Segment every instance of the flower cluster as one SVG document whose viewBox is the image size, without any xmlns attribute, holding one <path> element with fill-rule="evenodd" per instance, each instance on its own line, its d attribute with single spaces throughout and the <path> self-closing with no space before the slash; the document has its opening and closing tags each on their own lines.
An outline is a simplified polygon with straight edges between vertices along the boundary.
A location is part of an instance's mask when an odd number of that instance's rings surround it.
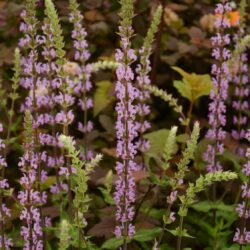
<svg viewBox="0 0 250 250">
<path fill-rule="evenodd" d="M 239 54 L 233 64 L 233 76 L 232 80 L 234 84 L 234 93 L 233 97 L 232 106 L 234 108 L 235 112 L 233 116 L 233 121 L 234 127 L 231 133 L 234 139 L 239 141 L 245 138 L 246 134 L 246 127 L 248 122 L 248 118 L 245 112 L 249 109 L 249 104 L 248 100 L 249 94 L 249 89 L 247 85 L 248 83 L 248 67 L 247 63 L 248 61 L 248 57 L 246 51 L 246 47 L 243 52 Z M 239 34 L 235 34 L 234 39 L 236 43 L 241 39 L 244 34 L 244 29 L 243 27 L 239 29 Z M 236 150 L 239 155 L 244 155 L 244 149 L 240 147 Z"/>
<path fill-rule="evenodd" d="M 37 33 L 38 29 L 37 28 L 38 21 L 36 17 L 36 6 L 35 1 L 30 0 L 26 2 L 26 9 L 22 11 L 21 16 L 23 20 L 20 25 L 20 30 L 23 34 L 23 37 L 19 40 L 19 45 L 25 53 L 25 54 L 21 59 L 22 73 L 22 77 L 20 81 L 21 86 L 28 90 L 29 94 L 26 98 L 25 104 L 23 105 L 22 110 L 23 111 L 28 108 L 35 112 L 36 107 L 37 103 L 36 97 L 36 93 L 39 83 L 38 75 L 38 71 L 42 70 L 41 66 L 38 62 L 38 53 L 37 49 L 43 39 Z"/>
<path fill-rule="evenodd" d="M 149 72 L 151 71 L 151 67 L 150 56 L 152 52 L 152 45 L 154 38 L 154 36 L 157 31 L 158 26 L 161 19 L 162 11 L 162 6 L 159 6 L 156 11 L 155 15 L 142 47 L 139 51 L 140 57 L 140 63 L 137 65 L 136 72 L 138 75 L 136 79 L 137 80 L 139 95 L 138 93 L 138 97 L 137 110 L 138 108 L 137 117 L 138 115 L 136 126 L 138 127 L 139 139 L 137 143 L 138 150 L 144 152 L 149 149 L 149 141 L 143 138 L 143 134 L 151 127 L 149 122 L 145 119 L 150 113 L 150 107 L 147 103 L 150 97 L 150 92 L 144 87 L 150 85 L 151 81 L 150 82 Z"/>
<path fill-rule="evenodd" d="M 73 87 L 66 76 L 68 73 L 70 67 L 66 61 L 65 58 L 64 44 L 62 36 L 62 31 L 59 23 L 59 19 L 53 4 L 50 0 L 45 0 L 45 14 L 46 16 L 42 27 L 44 38 L 42 55 L 44 59 L 43 67 L 47 69 L 46 74 L 43 74 L 43 81 L 45 84 L 48 91 L 47 96 L 48 104 L 46 107 L 48 113 L 41 115 L 41 120 L 43 120 L 43 125 L 47 125 L 49 129 L 48 133 L 40 133 L 39 136 L 40 141 L 43 146 L 48 146 L 53 148 L 52 153 L 48 154 L 48 159 L 47 163 L 48 167 L 56 169 L 57 184 L 51 186 L 51 192 L 55 193 L 59 193 L 60 190 L 67 190 L 67 185 L 62 182 L 59 177 L 60 175 L 67 178 L 69 171 L 65 165 L 65 158 L 60 154 L 62 145 L 59 140 L 59 131 L 55 131 L 55 126 L 62 127 L 62 131 L 68 134 L 68 127 L 73 122 L 74 118 L 73 110 L 69 108 L 74 104 L 75 99 L 72 95 L 72 89 Z"/>
<path fill-rule="evenodd" d="M 150 79 L 148 73 L 150 72 L 151 68 L 150 64 L 149 55 L 146 55 L 144 59 L 145 61 L 145 65 L 138 64 L 136 71 L 137 71 L 138 75 L 137 77 L 138 87 L 140 87 L 139 101 L 137 105 L 138 109 L 139 120 L 137 123 L 138 129 L 139 135 L 140 133 L 140 138 L 138 142 L 138 149 L 142 152 L 144 152 L 149 149 L 149 143 L 147 139 L 142 138 L 142 135 L 151 127 L 149 122 L 145 119 L 146 116 L 150 114 L 150 108 L 148 104 L 145 102 L 149 99 L 150 95 L 148 90 L 143 89 L 144 84 L 145 85 L 149 85 L 150 83 Z M 145 49 L 144 47 L 138 52 L 142 55 L 143 57 L 145 53 Z M 145 68 L 142 67 L 144 66 Z"/>
<path fill-rule="evenodd" d="M 241 193 L 242 202 L 237 205 L 236 210 L 241 220 L 241 226 L 237 228 L 234 237 L 234 241 L 238 242 L 241 245 L 245 245 L 246 243 L 250 244 L 250 232 L 246 227 L 247 223 L 246 222 L 250 217 L 250 209 L 249 205 L 250 195 L 250 149 L 249 147 L 246 153 L 246 156 L 248 159 L 247 163 L 245 163 L 242 169 L 242 173 L 246 176 L 246 181 L 241 185 L 242 195 Z M 246 138 L 250 143 L 250 129 L 246 134 Z"/>
<path fill-rule="evenodd" d="M 116 89 L 116 94 L 118 101 L 116 109 L 118 115 L 116 124 L 117 138 L 117 156 L 119 160 L 117 161 L 116 168 L 118 179 L 116 183 L 115 201 L 117 206 L 117 211 L 116 218 L 120 225 L 116 227 L 115 233 L 117 237 L 121 237 L 122 235 L 131 236 L 134 234 L 135 229 L 131 222 L 134 215 L 134 210 L 132 205 L 135 201 L 135 185 L 133 173 L 137 168 L 134 159 L 136 152 L 136 147 L 133 140 L 136 138 L 137 134 L 135 123 L 136 107 L 133 103 L 138 95 L 137 89 L 133 86 L 132 82 L 134 79 L 134 74 L 130 66 L 136 59 L 136 56 L 134 50 L 130 48 L 131 45 L 129 40 L 133 33 L 131 26 L 126 28 L 122 27 L 118 27 L 121 35 L 121 49 L 117 49 L 116 54 L 116 60 L 120 63 L 116 71 L 117 78 Z"/>
<path fill-rule="evenodd" d="M 41 206 L 47 202 L 47 196 L 45 192 L 41 192 L 41 183 L 45 182 L 47 178 L 47 172 L 41 166 L 45 165 L 47 160 L 46 152 L 40 152 L 40 147 L 41 145 L 39 139 L 38 128 L 49 120 L 49 117 L 45 114 L 40 113 L 40 110 L 48 104 L 47 91 L 46 86 L 41 75 L 47 73 L 47 68 L 42 63 L 38 61 L 39 55 L 39 47 L 45 40 L 43 36 L 38 35 L 38 21 L 36 17 L 36 1 L 32 0 L 26 0 L 26 8 L 21 15 L 23 21 L 20 26 L 20 30 L 24 33 L 24 38 L 20 39 L 19 45 L 22 49 L 23 55 L 21 59 L 22 76 L 20 82 L 23 87 L 28 90 L 28 95 L 21 111 L 30 110 L 29 114 L 30 118 L 25 117 L 31 121 L 31 131 L 34 130 L 34 134 L 30 133 L 32 137 L 32 143 L 24 144 L 25 152 L 19 163 L 19 166 L 23 174 L 20 183 L 23 187 L 23 191 L 19 191 L 18 198 L 23 208 L 20 218 L 24 223 L 21 230 L 21 235 L 23 236 L 25 243 L 24 249 L 35 247 L 35 249 L 43 249 L 43 242 L 41 239 L 43 235 L 42 227 L 44 226 L 45 220 L 42 214 Z M 35 229 L 33 233 L 32 227 Z"/>
<path fill-rule="evenodd" d="M 213 47 L 212 57 L 219 63 L 212 65 L 212 73 L 213 77 L 212 80 L 214 88 L 211 90 L 210 95 L 211 102 L 209 105 L 209 120 L 210 128 L 207 133 L 206 137 L 213 143 L 209 144 L 206 151 L 204 155 L 204 159 L 207 164 L 207 170 L 210 172 L 222 170 L 222 167 L 220 163 L 216 158 L 216 155 L 224 153 L 224 147 L 223 140 L 225 139 L 226 133 L 223 128 L 226 124 L 226 107 L 225 103 L 227 99 L 228 95 L 228 83 L 230 74 L 227 61 L 230 59 L 230 51 L 226 48 L 230 43 L 230 39 L 229 34 L 225 34 L 225 30 L 230 27 L 230 23 L 227 17 L 227 13 L 232 10 L 230 4 L 223 0 L 223 3 L 217 4 L 215 11 L 216 16 L 215 25 L 218 31 L 215 36 L 211 38 L 211 42 Z"/>
<path fill-rule="evenodd" d="M 87 33 L 85 29 L 82 25 L 83 20 L 83 16 L 78 9 L 79 5 L 76 0 L 70 0 L 70 8 L 71 12 L 70 16 L 69 21 L 74 24 L 74 28 L 72 32 L 72 37 L 74 45 L 75 53 L 74 59 L 79 62 L 78 70 L 77 75 L 77 82 L 74 87 L 75 94 L 79 96 L 78 100 L 78 104 L 84 113 L 83 118 L 83 123 L 81 122 L 78 123 L 78 129 L 85 134 L 85 140 L 88 133 L 93 130 L 93 123 L 88 118 L 88 110 L 93 107 L 93 100 L 88 96 L 88 92 L 92 89 L 92 84 L 90 80 L 91 74 L 91 66 L 87 64 L 90 54 L 88 50 L 88 44 L 86 40 Z M 84 158 L 89 159 L 93 156 L 93 153 L 87 149 L 87 146 L 85 142 L 85 152 Z"/>
<path fill-rule="evenodd" d="M 0 224 L 1 231 L 0 240 L 0 248 L 3 249 L 12 249 L 10 248 L 14 245 L 13 244 L 12 240 L 7 237 L 8 236 L 4 234 L 4 229 L 7 219 L 11 217 L 11 212 L 10 210 L 4 202 L 3 197 L 4 199 L 4 192 L 7 191 L 8 191 L 9 187 L 8 179 L 4 178 L 4 170 L 7 166 L 7 164 L 5 159 L 1 154 L 0 157 L 0 169 L 1 173 L 0 182 Z M 5 144 L 1 138 L 0 140 L 0 149 L 1 151 L 5 149 Z M 0 132 L 4 131 L 3 130 L 3 127 L 1 123 L 0 125 Z"/>
<path fill-rule="evenodd" d="M 116 60 L 119 64 L 116 71 L 117 80 L 115 89 L 118 102 L 116 106 L 117 118 L 116 125 L 117 147 L 117 156 L 116 171 L 119 179 L 116 182 L 116 190 L 114 196 L 115 203 L 117 207 L 116 218 L 118 225 L 116 226 L 115 233 L 116 237 L 131 237 L 135 232 L 135 228 L 132 222 L 134 215 L 133 203 L 135 202 L 135 181 L 132 173 L 137 170 L 137 166 L 134 160 L 137 151 L 134 141 L 138 133 L 137 132 L 135 124 L 136 112 L 137 111 L 134 102 L 138 95 L 138 90 L 133 86 L 134 74 L 131 65 L 137 58 L 134 51 L 131 47 L 131 42 L 130 40 L 133 34 L 133 30 L 131 25 L 133 14 L 133 3 L 129 0 L 121 0 L 122 7 L 120 15 L 122 19 L 119 28 L 119 32 L 121 39 L 121 49 L 116 49 Z"/>
<path fill-rule="evenodd" d="M 47 172 L 43 171 L 39 172 L 39 167 L 40 159 L 42 162 L 46 162 L 46 154 L 40 154 L 35 152 L 35 148 L 33 131 L 34 127 L 32 117 L 30 112 L 26 111 L 25 116 L 25 141 L 23 145 L 24 151 L 24 155 L 21 157 L 18 165 L 22 173 L 22 176 L 20 180 L 20 183 L 23 188 L 24 189 L 18 192 L 18 198 L 23 209 L 20 215 L 20 220 L 23 221 L 23 225 L 21 228 L 21 234 L 24 240 L 24 249 L 43 249 L 43 245 L 44 243 L 41 238 L 43 237 L 42 224 L 41 210 L 40 208 L 42 204 L 46 203 L 47 199 L 46 192 L 37 190 L 37 179 L 40 178 L 43 183 L 47 178 Z M 51 221 L 47 218 L 45 220 L 45 226 L 49 226 Z"/>
<path fill-rule="evenodd" d="M 57 94 L 58 90 L 62 83 L 62 80 L 57 76 L 59 72 L 59 67 L 56 62 L 56 50 L 54 46 L 53 37 L 53 28 L 51 27 L 50 20 L 46 18 L 42 27 L 43 32 L 44 36 L 44 41 L 42 44 L 42 55 L 44 59 L 43 68 L 46 68 L 46 72 L 43 72 L 43 80 L 44 85 L 42 93 L 47 103 L 45 107 L 47 112 L 39 116 L 39 120 L 41 125 L 45 125 L 53 127 L 62 120 L 66 119 L 59 111 L 57 114 L 56 105 L 62 104 L 64 99 L 62 93 Z M 51 134 L 39 133 L 39 137 L 40 141 L 43 146 L 52 146 L 56 148 L 58 145 L 58 139 L 55 132 L 52 128 Z M 54 157 L 49 157 L 48 163 L 49 167 L 54 167 L 60 163 L 59 158 L 58 160 L 54 154 Z"/>
</svg>

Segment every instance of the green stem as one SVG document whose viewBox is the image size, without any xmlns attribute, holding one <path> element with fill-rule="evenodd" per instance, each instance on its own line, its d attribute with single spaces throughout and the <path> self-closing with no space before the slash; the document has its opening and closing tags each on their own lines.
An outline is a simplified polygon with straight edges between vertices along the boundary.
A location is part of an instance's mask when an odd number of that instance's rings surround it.
<svg viewBox="0 0 250 250">
<path fill-rule="evenodd" d="M 161 243 L 164 236 L 165 231 L 167 226 L 167 225 L 164 221 L 162 228 L 162 230 L 158 241 L 159 247 Z M 170 211 L 171 211 L 172 204 L 168 204 L 168 207 L 166 211 L 166 218 L 170 215 Z"/>
<path fill-rule="evenodd" d="M 72 214 L 72 204 L 73 200 L 71 188 L 71 181 L 70 179 L 72 175 L 72 173 L 70 165 L 70 160 L 67 156 L 66 161 L 66 167 L 69 171 L 69 174 L 70 176 L 67 181 L 68 191 L 68 210 L 70 221 L 72 222 L 73 217 Z M 63 125 L 63 134 L 67 136 L 68 136 L 69 132 L 68 134 L 68 124 L 64 124 L 66 125 Z M 67 114 L 66 109 L 65 107 L 64 110 L 65 115 Z M 65 155 L 65 150 L 63 150 L 63 155 Z"/>
<path fill-rule="evenodd" d="M 154 185 L 150 184 L 147 191 L 146 192 L 138 205 L 135 210 L 135 214 L 133 220 L 134 223 L 139 213 L 140 209 L 142 205 L 146 199 L 150 192 L 156 185 Z"/>
<path fill-rule="evenodd" d="M 183 224 L 184 218 L 182 215 L 180 218 L 179 229 L 180 235 L 178 236 L 176 250 L 181 250 L 181 246 L 182 238 Z"/>
<path fill-rule="evenodd" d="M 164 15 L 161 16 L 161 21 L 159 26 L 159 30 L 156 39 L 156 43 L 155 41 L 156 47 L 155 52 L 153 56 L 153 61 L 151 75 L 151 81 L 152 83 L 156 83 L 157 77 L 157 70 L 160 53 L 160 50 L 161 40 L 163 32 L 164 24 Z M 160 0 L 161 4 L 162 4 L 163 8 L 164 9 L 166 5 L 164 1 L 162 0 Z"/>
<path fill-rule="evenodd" d="M 190 133 L 190 123 L 192 118 L 192 114 L 194 105 L 194 103 L 192 100 L 190 103 L 189 109 L 187 115 L 187 119 L 188 117 L 189 122 L 186 127 L 185 129 L 185 133 L 188 134 Z"/>
</svg>

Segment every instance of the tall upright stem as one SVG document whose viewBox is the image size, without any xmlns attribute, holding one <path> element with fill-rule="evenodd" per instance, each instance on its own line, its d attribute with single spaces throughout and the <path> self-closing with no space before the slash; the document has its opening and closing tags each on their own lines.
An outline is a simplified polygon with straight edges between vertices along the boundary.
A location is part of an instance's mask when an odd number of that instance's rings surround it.
<svg viewBox="0 0 250 250">
<path fill-rule="evenodd" d="M 156 84 L 157 78 L 157 70 L 159 58 L 160 52 L 161 38 L 162 38 L 164 23 L 164 15 L 161 16 L 161 21 L 159 27 L 159 31 L 156 38 L 156 48 L 153 57 L 152 69 L 151 76 L 151 82 L 154 84 Z M 160 1 L 163 7 L 164 10 L 165 6 L 164 0 L 162 0 Z"/>
<path fill-rule="evenodd" d="M 177 241 L 177 243 L 176 250 L 181 250 L 182 235 L 179 235 Z M 182 234 L 183 227 L 183 223 L 184 217 L 182 216 L 180 217 L 179 230 L 180 234 Z"/>
</svg>

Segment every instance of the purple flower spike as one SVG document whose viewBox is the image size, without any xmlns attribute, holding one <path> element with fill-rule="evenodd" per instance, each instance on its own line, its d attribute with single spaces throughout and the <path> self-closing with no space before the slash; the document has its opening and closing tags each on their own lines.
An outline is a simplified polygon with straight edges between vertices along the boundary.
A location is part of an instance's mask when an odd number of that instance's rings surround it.
<svg viewBox="0 0 250 250">
<path fill-rule="evenodd" d="M 211 42 L 213 47 L 212 57 L 218 62 L 212 66 L 212 75 L 213 89 L 210 93 L 209 116 L 208 114 L 210 128 L 209 129 L 206 136 L 212 142 L 208 146 L 203 158 L 207 164 L 207 171 L 210 172 L 219 171 L 223 169 L 220 163 L 217 159 L 217 154 L 223 154 L 224 150 L 224 146 L 223 141 L 226 137 L 226 133 L 223 128 L 225 127 L 226 123 L 226 107 L 225 103 L 227 99 L 228 95 L 228 83 L 230 79 L 230 75 L 228 67 L 228 59 L 230 59 L 230 51 L 226 48 L 230 41 L 229 35 L 225 33 L 226 29 L 230 26 L 229 21 L 227 18 L 227 14 L 231 9 L 230 4 L 225 1 L 222 3 L 217 4 L 215 11 L 216 15 L 215 26 L 218 30 L 215 36 L 211 38 Z"/>
<path fill-rule="evenodd" d="M 1 198 L 0 217 L 0 226 L 3 231 L 3 235 L 0 235 L 0 248 L 3 249 L 10 250 L 13 245 L 12 239 L 8 238 L 7 235 L 4 234 L 5 226 L 5 225 L 7 221 L 11 216 L 11 212 L 10 210 L 4 202 L 3 196 L 3 192 L 8 190 L 9 189 L 9 185 L 8 180 L 2 177 L 0 177 L 0 189 L 1 195 L 0 200 Z M 0 171 L 5 171 L 2 169 L 7 167 L 7 164 L 5 159 L 1 154 L 0 157 Z M 1 153 L 3 149 L 4 151 L 5 145 L 5 144 L 1 138 L 0 140 L 0 147 Z M 3 130 L 3 127 L 1 123 L 0 125 L 0 132 L 4 131 Z"/>
<path fill-rule="evenodd" d="M 47 82 L 43 80 L 43 75 L 48 73 L 48 66 L 39 62 L 39 46 L 46 41 L 45 37 L 38 35 L 38 20 L 36 17 L 36 1 L 26 1 L 26 9 L 22 12 L 21 16 L 23 20 L 20 29 L 23 33 L 23 38 L 21 39 L 19 44 L 22 48 L 23 55 L 21 59 L 22 76 L 20 83 L 24 88 L 28 90 L 28 94 L 21 108 L 22 111 L 29 110 L 30 119 L 32 119 L 32 128 L 34 131 L 34 136 L 30 145 L 24 145 L 26 152 L 25 150 L 24 156 L 20 159 L 19 166 L 23 174 L 20 180 L 23 190 L 19 192 L 18 197 L 20 203 L 23 207 L 20 218 L 23 222 L 23 225 L 21 229 L 21 235 L 24 240 L 24 249 L 43 249 L 44 242 L 41 240 L 43 236 L 42 226 L 44 223 L 45 219 L 42 215 L 40 207 L 47 202 L 47 197 L 46 192 L 42 192 L 40 189 L 42 183 L 46 181 L 47 177 L 47 172 L 42 167 L 45 162 L 46 165 L 46 152 L 42 152 L 40 146 L 38 127 L 52 121 L 51 117 L 45 113 L 41 113 L 41 110 L 50 105 L 48 97 L 48 87 Z"/>
<path fill-rule="evenodd" d="M 93 106 L 93 100 L 89 97 L 89 93 L 92 88 L 92 84 L 90 79 L 91 77 L 91 71 L 90 66 L 86 63 L 90 57 L 90 53 L 88 49 L 88 43 L 86 39 L 87 35 L 86 29 L 83 26 L 83 16 L 79 10 L 79 4 L 74 0 L 70 2 L 70 6 L 71 12 L 70 16 L 69 21 L 74 24 L 74 28 L 71 36 L 73 40 L 75 53 L 74 59 L 80 64 L 76 64 L 79 71 L 77 75 L 77 84 L 74 85 L 74 91 L 78 98 L 78 104 L 84 113 L 84 120 L 82 124 L 80 121 L 78 128 L 81 132 L 85 134 L 85 139 L 86 141 L 87 134 L 93 130 L 93 123 L 89 119 L 89 111 Z M 85 149 L 83 157 L 86 159 L 91 159 L 88 157 L 94 155 L 87 147 L 85 144 Z"/>
<path fill-rule="evenodd" d="M 145 90 L 144 87 L 146 85 L 150 85 L 151 83 L 149 75 L 149 73 L 151 70 L 151 64 L 149 59 L 150 53 L 151 52 L 145 53 L 145 48 L 142 48 L 139 52 L 142 57 L 143 57 L 144 61 L 144 65 L 138 64 L 136 71 L 137 71 L 138 77 L 137 75 L 137 80 L 139 91 L 137 108 L 138 110 L 138 117 L 136 125 L 138 129 L 139 137 L 139 139 L 137 143 L 138 151 L 139 149 L 142 153 L 148 150 L 150 146 L 149 141 L 143 138 L 143 134 L 151 127 L 150 123 L 146 120 L 145 119 L 150 113 L 150 107 L 147 103 L 150 97 L 149 91 Z M 141 67 L 144 66 L 145 68 Z"/>
<path fill-rule="evenodd" d="M 114 199 L 117 207 L 116 218 L 118 225 L 116 226 L 115 233 L 116 237 L 132 237 L 135 232 L 135 228 L 132 222 L 134 215 L 133 203 L 135 202 L 135 181 L 132 173 L 137 170 L 137 166 L 134 160 L 137 150 L 137 148 L 134 141 L 138 134 L 135 120 L 137 112 L 137 108 L 134 102 L 137 97 L 138 99 L 138 90 L 133 86 L 134 74 L 131 65 L 136 59 L 135 51 L 131 49 L 130 39 L 133 33 L 131 26 L 123 27 L 119 26 L 119 33 L 121 37 L 121 49 L 116 49 L 116 59 L 119 65 L 116 71 L 117 80 L 115 89 L 118 102 L 116 106 L 117 118 L 116 126 L 117 144 L 117 156 L 116 171 L 119 179 L 116 182 L 116 190 L 114 195 Z"/>
<path fill-rule="evenodd" d="M 236 140 L 240 141 L 244 139 L 246 135 L 246 128 L 248 124 L 248 118 L 246 112 L 249 108 L 249 104 L 248 99 L 249 95 L 248 78 L 248 57 L 246 51 L 243 51 L 236 59 L 233 65 L 233 77 L 232 81 L 234 84 L 234 92 L 232 104 L 232 108 L 234 109 L 233 122 L 234 127 L 231 132 L 232 137 Z M 243 28 L 239 30 L 239 34 L 236 34 L 234 37 L 235 42 L 239 41 L 244 34 L 244 30 Z M 242 156 L 245 154 L 243 147 L 238 147 L 236 153 Z"/>
<path fill-rule="evenodd" d="M 21 230 L 21 235 L 24 240 L 24 244 L 23 249 L 37 249 L 42 250 L 44 242 L 42 240 L 43 233 L 42 228 L 42 220 L 40 208 L 41 204 L 46 203 L 47 197 L 46 192 L 37 190 L 38 174 L 38 167 L 40 159 L 46 160 L 46 157 L 44 157 L 39 153 L 35 151 L 35 146 L 33 134 L 32 132 L 33 128 L 33 122 L 31 114 L 28 112 L 26 112 L 25 119 L 25 141 L 23 145 L 24 153 L 20 160 L 18 165 L 22 173 L 22 177 L 20 179 L 20 183 L 22 187 L 22 190 L 18 192 L 18 196 L 17 197 L 22 207 L 22 210 L 20 215 L 20 219 L 23 223 Z M 40 175 L 44 177 L 44 173 Z"/>
<path fill-rule="evenodd" d="M 247 222 L 249 220 L 250 216 L 250 208 L 249 204 L 250 196 L 250 147 L 249 147 L 246 152 L 246 156 L 248 160 L 244 165 L 242 169 L 243 174 L 246 176 L 246 181 L 241 187 L 242 192 L 241 194 L 242 202 L 238 204 L 236 208 L 236 212 L 237 212 L 241 222 L 241 226 L 237 228 L 234 237 L 234 241 L 239 243 L 242 246 L 246 244 L 250 244 L 250 233 L 249 229 L 246 228 Z M 245 137 L 248 141 L 250 144 L 250 130 L 248 130 Z"/>
</svg>

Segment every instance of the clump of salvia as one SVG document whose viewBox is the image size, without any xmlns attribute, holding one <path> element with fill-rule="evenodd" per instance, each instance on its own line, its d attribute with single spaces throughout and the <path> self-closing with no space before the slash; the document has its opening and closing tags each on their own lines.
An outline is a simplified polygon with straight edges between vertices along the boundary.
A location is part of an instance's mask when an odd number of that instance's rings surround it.
<svg viewBox="0 0 250 250">
<path fill-rule="evenodd" d="M 150 81 L 151 57 L 154 51 L 154 41 L 164 13 L 163 7 L 159 5 L 155 10 L 150 26 L 139 51 L 134 45 L 135 32 L 133 28 L 134 12 L 133 0 L 120 0 L 120 8 L 118 29 L 119 47 L 115 51 L 115 61 L 103 60 L 90 63 L 91 57 L 84 20 L 80 4 L 75 0 L 69 0 L 69 21 L 71 25 L 71 43 L 73 58 L 69 60 L 65 45 L 61 21 L 52 0 L 45 0 L 44 18 L 40 21 L 37 14 L 37 0 L 25 0 L 25 8 L 22 12 L 20 29 L 22 36 L 15 54 L 11 92 L 5 104 L 10 106 L 7 116 L 7 123 L 0 123 L 0 206 L 0 248 L 6 250 L 14 248 L 22 248 L 27 250 L 58 249 L 101 249 L 89 233 L 89 224 L 100 223 L 93 217 L 100 212 L 92 209 L 91 202 L 97 200 L 98 206 L 112 211 L 114 219 L 112 231 L 113 238 L 106 241 L 103 245 L 103 249 L 139 249 L 133 241 L 142 243 L 140 247 L 150 249 L 141 235 L 143 230 L 138 222 L 143 212 L 150 213 L 150 209 L 145 210 L 144 205 L 152 191 L 164 193 L 164 206 L 160 215 L 161 221 L 155 231 L 145 230 L 152 249 L 164 249 L 168 232 L 176 238 L 176 249 L 181 250 L 184 237 L 195 237 L 186 224 L 190 209 L 199 199 L 198 194 L 212 186 L 213 196 L 213 206 L 218 200 L 216 183 L 237 179 L 238 175 L 224 166 L 225 142 L 227 135 L 227 105 L 230 99 L 235 113 L 232 118 L 231 137 L 243 145 L 233 152 L 246 159 L 240 172 L 243 182 L 239 191 L 240 200 L 235 208 L 240 220 L 232 240 L 238 243 L 241 249 L 250 242 L 250 233 L 248 225 L 250 214 L 250 149 L 243 142 L 250 141 L 250 131 L 247 132 L 249 103 L 247 99 L 249 95 L 247 58 L 247 47 L 250 42 L 250 36 L 246 34 L 246 1 L 241 0 L 239 28 L 232 40 L 230 33 L 230 24 L 229 15 L 233 10 L 231 4 L 225 0 L 217 4 L 215 10 L 215 34 L 211 39 L 213 63 L 211 73 L 213 86 L 210 92 L 210 102 L 208 106 L 208 130 L 205 137 L 206 145 L 203 160 L 206 169 L 205 174 L 197 173 L 195 155 L 199 146 L 201 128 L 199 122 L 192 124 L 181 103 L 165 90 L 157 87 Z M 116 100 L 114 111 L 115 117 L 115 139 L 112 144 L 116 145 L 115 161 L 108 161 L 109 169 L 100 165 L 107 160 L 98 151 L 90 138 L 95 137 L 94 122 L 91 118 L 94 105 L 91 95 L 95 90 L 93 74 L 101 70 L 115 70 L 114 92 Z M 150 119 L 151 110 L 150 105 L 152 94 L 166 101 L 179 118 L 181 129 L 176 126 L 164 131 L 164 146 L 156 150 L 152 137 Z M 12 136 L 16 115 L 16 99 L 22 99 L 19 109 L 22 117 L 22 132 L 18 138 L 20 143 L 20 156 L 18 166 L 20 177 L 17 190 L 11 189 L 6 174 L 8 149 L 15 141 Z M 102 181 L 105 188 L 99 187 L 97 191 L 91 194 L 94 172 L 99 166 L 107 175 Z M 12 216 L 16 216 L 19 235 L 8 235 Z M 140 202 L 137 188 L 148 184 L 148 189 Z M 104 198 L 100 205 L 96 196 L 100 190 Z M 56 211 L 49 219 L 49 206 L 54 206 Z M 146 174 L 142 181 L 137 183 L 136 178 L 141 175 Z M 233 93 L 231 97 L 228 83 L 232 84 Z M 216 211 L 213 211 L 214 226 L 216 226 Z M 180 132 L 189 128 L 189 135 Z M 233 47 L 231 42 L 235 43 L 233 53 L 228 49 Z M 105 148 L 103 152 L 113 153 Z M 77 138 L 80 130 L 81 139 Z M 20 86 L 23 91 L 18 92 Z M 103 143 L 97 140 L 98 145 Z"/>
</svg>

